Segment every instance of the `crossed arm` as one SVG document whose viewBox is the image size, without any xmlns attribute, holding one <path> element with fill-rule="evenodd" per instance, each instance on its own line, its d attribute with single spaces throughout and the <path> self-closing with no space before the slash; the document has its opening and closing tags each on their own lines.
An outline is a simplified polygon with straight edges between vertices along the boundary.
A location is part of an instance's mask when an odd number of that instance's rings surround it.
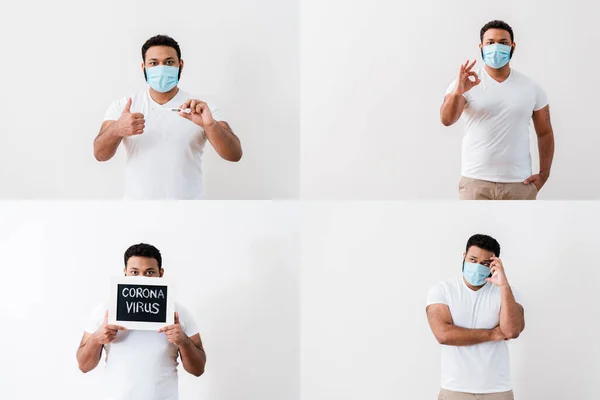
<svg viewBox="0 0 600 400">
<path fill-rule="evenodd" d="M 500 324 L 492 329 L 471 329 L 459 327 L 454 325 L 449 308 L 444 304 L 432 304 L 427 307 L 427 315 L 429 324 L 434 335 L 440 344 L 455 346 L 466 346 L 478 344 L 486 342 L 513 339 L 517 338 L 524 328 L 524 316 L 523 307 L 514 301 L 514 297 L 510 291 L 506 294 L 502 293 L 502 307 L 500 313 Z M 509 302 L 512 297 L 512 304 Z"/>
</svg>

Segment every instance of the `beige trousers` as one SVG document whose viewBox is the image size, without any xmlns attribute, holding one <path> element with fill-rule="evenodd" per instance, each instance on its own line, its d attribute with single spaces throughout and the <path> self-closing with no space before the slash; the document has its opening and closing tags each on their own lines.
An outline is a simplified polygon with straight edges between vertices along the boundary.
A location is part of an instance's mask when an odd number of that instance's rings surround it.
<svg viewBox="0 0 600 400">
<path fill-rule="evenodd" d="M 532 183 L 527 184 L 519 183 L 499 183 L 480 180 L 470 178 L 462 177 L 459 184 L 459 200 L 535 200 L 538 193 L 536 186 Z"/>
<path fill-rule="evenodd" d="M 438 400 L 514 400 L 514 395 L 512 390 L 506 392 L 483 394 L 476 394 L 457 392 L 441 389 L 441 390 L 438 396 Z"/>
</svg>

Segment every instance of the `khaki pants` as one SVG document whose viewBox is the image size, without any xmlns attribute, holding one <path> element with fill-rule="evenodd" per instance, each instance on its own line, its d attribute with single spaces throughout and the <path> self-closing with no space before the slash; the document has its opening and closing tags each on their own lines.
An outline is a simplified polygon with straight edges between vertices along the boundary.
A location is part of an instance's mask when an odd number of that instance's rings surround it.
<svg viewBox="0 0 600 400">
<path fill-rule="evenodd" d="M 457 392 L 441 389 L 441 390 L 438 396 L 438 400 L 514 400 L 514 395 L 512 390 L 506 392 L 483 394 L 476 394 Z"/>
<path fill-rule="evenodd" d="M 527 184 L 519 183 L 499 183 L 480 180 L 470 178 L 462 177 L 459 184 L 459 200 L 535 200 L 538 193 L 537 187 L 532 183 Z"/>
</svg>

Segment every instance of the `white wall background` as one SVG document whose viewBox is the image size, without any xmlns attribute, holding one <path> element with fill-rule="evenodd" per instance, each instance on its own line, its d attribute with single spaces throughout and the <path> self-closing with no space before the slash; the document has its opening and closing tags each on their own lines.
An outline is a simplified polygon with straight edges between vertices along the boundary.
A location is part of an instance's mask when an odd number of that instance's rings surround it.
<svg viewBox="0 0 600 400">
<path fill-rule="evenodd" d="M 600 103 L 597 94 L 600 78 L 589 69 L 600 62 L 600 57 L 588 46 L 600 39 L 600 32 L 594 28 L 600 9 L 598 3 L 581 0 L 551 2 L 507 0 L 495 7 L 481 1 L 467 0 L 456 2 L 433 0 L 394 2 L 380 0 L 352 3 L 340 0 L 303 0 L 301 14 L 301 50 L 302 196 L 307 198 L 376 199 L 458 198 L 463 120 L 448 129 L 439 122 L 439 110 L 447 87 L 456 76 L 460 65 L 468 58 L 478 60 L 477 67 L 483 66 L 478 49 L 480 28 L 492 19 L 504 19 L 514 28 L 517 46 L 512 66 L 537 80 L 548 92 L 556 141 L 556 154 L 551 178 L 540 194 L 539 199 L 591 199 L 600 197 L 600 171 L 595 162 L 595 150 L 600 145 L 596 117 Z M 537 144 L 533 152 L 537 158 Z"/>
<path fill-rule="evenodd" d="M 109 289 L 110 276 L 122 274 L 124 252 L 129 245 L 143 241 L 156 245 L 162 251 L 165 274 L 177 284 L 178 298 L 196 316 L 208 358 L 206 373 L 200 379 L 189 375 L 180 366 L 180 399 L 233 399 L 299 400 L 299 297 L 298 288 L 299 230 L 298 209 L 291 204 L 251 203 L 158 204 L 138 203 L 115 205 L 111 203 L 20 203 L 3 203 L 0 212 L 0 252 L 3 260 L 2 289 L 0 293 L 0 318 L 3 328 L 0 333 L 0 399 L 60 398 L 65 399 L 100 399 L 103 360 L 97 369 L 85 375 L 78 370 L 75 355 L 87 316 Z"/>
<path fill-rule="evenodd" d="M 397 399 L 428 400 L 438 398 L 440 374 L 440 346 L 429 329 L 425 312 L 426 296 L 429 288 L 439 281 L 461 274 L 462 254 L 468 238 L 475 233 L 488 233 L 501 243 L 501 254 L 509 282 L 520 295 L 526 314 L 526 328 L 520 337 L 510 343 L 512 373 L 516 398 L 557 400 L 568 399 L 594 400 L 598 398 L 600 367 L 600 345 L 598 339 L 597 283 L 600 275 L 595 258 L 598 246 L 600 206 L 591 202 L 581 203 L 552 202 L 541 204 L 463 204 L 455 203 L 360 203 L 306 205 L 304 215 L 301 288 L 302 397 L 306 399 L 388 400 Z"/>
<path fill-rule="evenodd" d="M 206 199 L 266 199 L 299 197 L 299 44 L 298 1 L 250 0 L 199 1 L 184 3 L 166 3 L 159 0 L 83 2 L 72 0 L 58 0 L 51 3 L 37 0 L 28 3 L 13 2 L 3 5 L 0 14 L 0 34 L 9 38 L 4 48 L 7 59 L 0 68 L 4 75 L 0 108 L 0 198 L 122 198 L 122 173 L 125 156 L 123 149 L 109 163 L 99 163 L 93 158 L 92 143 L 98 132 L 108 105 L 116 99 L 144 89 L 145 84 L 141 67 L 141 45 L 154 34 L 167 34 L 179 41 L 185 66 L 180 85 L 182 89 L 216 104 L 242 141 L 244 156 L 239 164 L 223 161 L 208 143 L 204 159 Z"/>
</svg>

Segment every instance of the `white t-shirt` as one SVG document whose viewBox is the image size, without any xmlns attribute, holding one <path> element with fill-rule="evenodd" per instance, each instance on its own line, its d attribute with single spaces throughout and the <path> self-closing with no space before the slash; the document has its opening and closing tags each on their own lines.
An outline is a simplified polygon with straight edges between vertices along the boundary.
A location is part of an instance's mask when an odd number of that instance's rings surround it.
<svg viewBox="0 0 600 400">
<path fill-rule="evenodd" d="M 494 341 L 468 346 L 457 346 L 443 345 L 441 355 L 441 387 L 446 390 L 470 393 L 496 393 L 512 390 L 510 375 L 508 342 L 504 341 Z M 427 301 L 427 306 L 434 304 L 444 304 L 448 306 L 455 326 L 470 329 L 494 329 L 499 323 L 499 316 L 501 304 L 501 297 L 500 288 L 489 282 L 477 291 L 471 290 L 460 277 L 438 283 L 429 290 Z"/>
<path fill-rule="evenodd" d="M 203 190 L 202 159 L 203 150 L 207 140 L 201 127 L 171 111 L 161 111 L 160 108 L 173 108 L 178 107 L 188 100 L 194 98 L 180 89 L 173 99 L 161 106 L 152 99 L 148 89 L 132 96 L 131 113 L 143 113 L 145 120 L 144 133 L 124 138 L 123 142 L 127 155 L 124 184 L 125 199 L 201 199 Z M 112 103 L 105 114 L 104 120 L 119 120 L 129 96 Z M 215 120 L 220 121 L 219 111 L 209 106 Z"/>
<path fill-rule="evenodd" d="M 501 183 L 521 182 L 532 175 L 530 148 L 530 129 L 532 114 L 548 105 L 547 95 L 541 87 L 528 77 L 513 69 L 507 79 L 501 83 L 494 80 L 483 67 L 477 73 L 481 80 L 480 84 L 463 94 L 467 102 L 462 116 L 465 120 L 465 132 L 462 145 L 462 176 L 469 178 Z M 450 94 L 456 86 L 456 78 L 445 93 Z"/>
<path fill-rule="evenodd" d="M 118 332 L 115 340 L 104 347 L 106 352 L 104 376 L 104 399 L 109 400 L 178 400 L 178 350 L 176 346 L 168 342 L 164 333 L 152 331 L 127 330 Z M 174 306 L 179 315 L 180 323 L 185 334 L 191 337 L 199 332 L 193 316 L 182 306 L 175 302 Z M 91 314 L 85 328 L 85 332 L 93 333 L 102 325 L 106 310 L 105 302 L 97 306 Z"/>
</svg>

